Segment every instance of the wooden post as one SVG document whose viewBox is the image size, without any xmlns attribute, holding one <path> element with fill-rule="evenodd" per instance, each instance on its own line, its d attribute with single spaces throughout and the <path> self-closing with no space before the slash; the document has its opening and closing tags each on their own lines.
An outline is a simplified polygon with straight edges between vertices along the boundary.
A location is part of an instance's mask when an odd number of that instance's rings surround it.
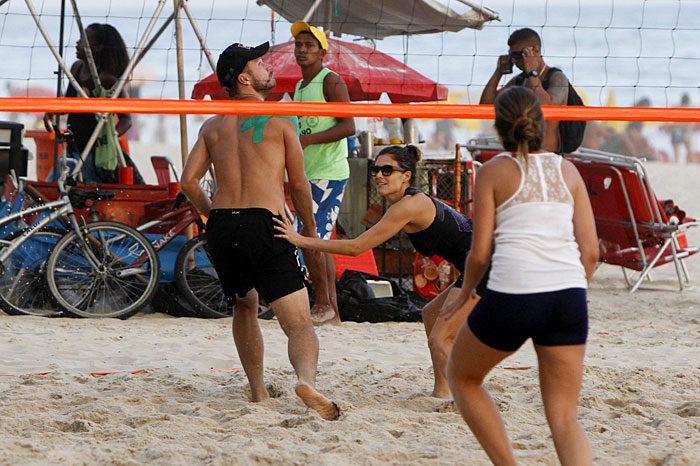
<svg viewBox="0 0 700 466">
<path fill-rule="evenodd" d="M 181 0 L 174 0 L 174 15 L 176 38 L 177 64 L 178 84 L 178 95 L 180 100 L 184 100 L 185 96 L 182 39 L 181 16 Z M 180 124 L 180 134 L 181 154 L 182 166 L 184 167 L 188 154 L 187 122 L 187 114 L 179 114 Z M 186 237 L 190 240 L 193 236 L 193 230 L 191 224 L 187 229 Z"/>
</svg>

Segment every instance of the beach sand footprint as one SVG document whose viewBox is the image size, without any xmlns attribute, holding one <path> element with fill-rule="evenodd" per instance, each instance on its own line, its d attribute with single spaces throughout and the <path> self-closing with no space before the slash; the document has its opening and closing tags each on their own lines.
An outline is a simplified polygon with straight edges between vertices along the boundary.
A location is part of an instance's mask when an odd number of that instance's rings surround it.
<svg viewBox="0 0 700 466">
<path fill-rule="evenodd" d="M 680 404 L 675 410 L 676 414 L 681 417 L 700 417 L 700 401 L 691 401 Z"/>
</svg>

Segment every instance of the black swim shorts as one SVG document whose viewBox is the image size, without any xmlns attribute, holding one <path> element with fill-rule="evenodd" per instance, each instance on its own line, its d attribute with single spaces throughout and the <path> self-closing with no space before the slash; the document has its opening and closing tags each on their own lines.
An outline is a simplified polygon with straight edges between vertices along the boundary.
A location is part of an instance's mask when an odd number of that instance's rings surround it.
<svg viewBox="0 0 700 466">
<path fill-rule="evenodd" d="M 488 289 L 467 319 L 468 324 L 473 334 L 483 343 L 495 349 L 503 351 L 515 351 L 530 337 L 536 345 L 549 346 L 572 345 L 585 344 L 588 332 L 588 314 L 585 288 L 570 288 L 557 291 L 527 294 L 515 294 L 501 293 Z"/>
<path fill-rule="evenodd" d="M 229 304 L 234 305 L 236 295 L 243 297 L 254 287 L 263 299 L 270 303 L 306 286 L 306 275 L 300 264 L 296 247 L 284 239 L 275 238 L 273 217 L 281 218 L 262 208 L 249 208 L 245 209 L 215 209 L 211 210 L 207 226 L 207 242 L 211 256 L 225 295 Z"/>
</svg>

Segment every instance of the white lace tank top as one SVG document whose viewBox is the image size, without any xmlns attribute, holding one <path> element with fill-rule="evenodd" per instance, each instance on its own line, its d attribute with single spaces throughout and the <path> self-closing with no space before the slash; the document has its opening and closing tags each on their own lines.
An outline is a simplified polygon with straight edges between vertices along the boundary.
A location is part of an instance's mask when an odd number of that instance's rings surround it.
<svg viewBox="0 0 700 466">
<path fill-rule="evenodd" d="M 519 187 L 511 197 L 496 208 L 494 239 L 495 246 L 491 262 L 491 269 L 487 287 L 495 291 L 514 294 L 521 294 L 554 291 L 570 288 L 587 288 L 585 273 L 573 230 L 573 198 L 563 178 L 561 169 L 562 157 L 553 153 L 528 154 L 527 173 L 516 158 L 510 158 L 520 167 L 521 179 Z M 509 153 L 505 152 L 497 155 L 511 157 Z"/>
</svg>

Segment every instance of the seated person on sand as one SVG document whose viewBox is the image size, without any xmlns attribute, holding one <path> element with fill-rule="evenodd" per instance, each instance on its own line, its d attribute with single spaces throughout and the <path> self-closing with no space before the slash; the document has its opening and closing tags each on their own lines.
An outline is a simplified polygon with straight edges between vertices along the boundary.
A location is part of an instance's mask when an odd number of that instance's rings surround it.
<svg viewBox="0 0 700 466">
<path fill-rule="evenodd" d="M 316 411 L 326 420 L 338 419 L 338 407 L 315 389 L 315 380 L 318 358 L 318 340 L 311 321 L 305 275 L 299 263 L 295 246 L 282 239 L 274 238 L 273 219 L 278 218 L 285 205 L 284 182 L 287 173 L 292 201 L 305 226 L 303 234 L 316 237 L 309 183 L 304 172 L 303 152 L 298 138 L 296 117 L 216 115 L 205 122 L 184 167 L 181 182 L 182 189 L 196 208 L 207 217 L 207 238 L 210 254 L 228 302 L 234 306 L 232 330 L 237 351 L 250 385 L 252 401 L 262 401 L 270 396 L 263 382 L 263 337 L 258 321 L 258 293 L 271 305 L 288 340 L 288 355 L 298 379 L 295 392 L 308 407 Z M 234 100 L 262 101 L 275 85 L 272 68 L 261 59 L 269 47 L 268 42 L 253 48 L 238 44 L 231 45 L 220 55 L 217 65 L 217 76 Z M 211 201 L 201 188 L 199 182 L 213 164 L 217 189 Z"/>
<path fill-rule="evenodd" d="M 385 242 L 402 230 L 406 232 L 414 248 L 424 256 L 438 255 L 454 265 L 464 275 L 463 267 L 471 242 L 472 227 L 471 220 L 451 207 L 411 186 L 415 179 L 417 163 L 420 159 L 420 151 L 414 146 L 389 146 L 380 152 L 370 170 L 378 193 L 391 205 L 378 223 L 355 239 L 327 240 L 299 235 L 288 220 L 284 222 L 276 219 L 279 238 L 283 238 L 300 247 L 318 250 L 328 253 L 356 256 Z M 450 395 L 445 376 L 445 369 L 449 352 L 458 329 L 477 301 L 478 297 L 471 298 L 460 308 L 456 317 L 449 321 L 437 317 L 441 307 L 458 293 L 462 283 L 461 277 L 423 308 L 422 313 L 435 375 L 435 382 L 432 396 L 449 399 Z"/>
</svg>

